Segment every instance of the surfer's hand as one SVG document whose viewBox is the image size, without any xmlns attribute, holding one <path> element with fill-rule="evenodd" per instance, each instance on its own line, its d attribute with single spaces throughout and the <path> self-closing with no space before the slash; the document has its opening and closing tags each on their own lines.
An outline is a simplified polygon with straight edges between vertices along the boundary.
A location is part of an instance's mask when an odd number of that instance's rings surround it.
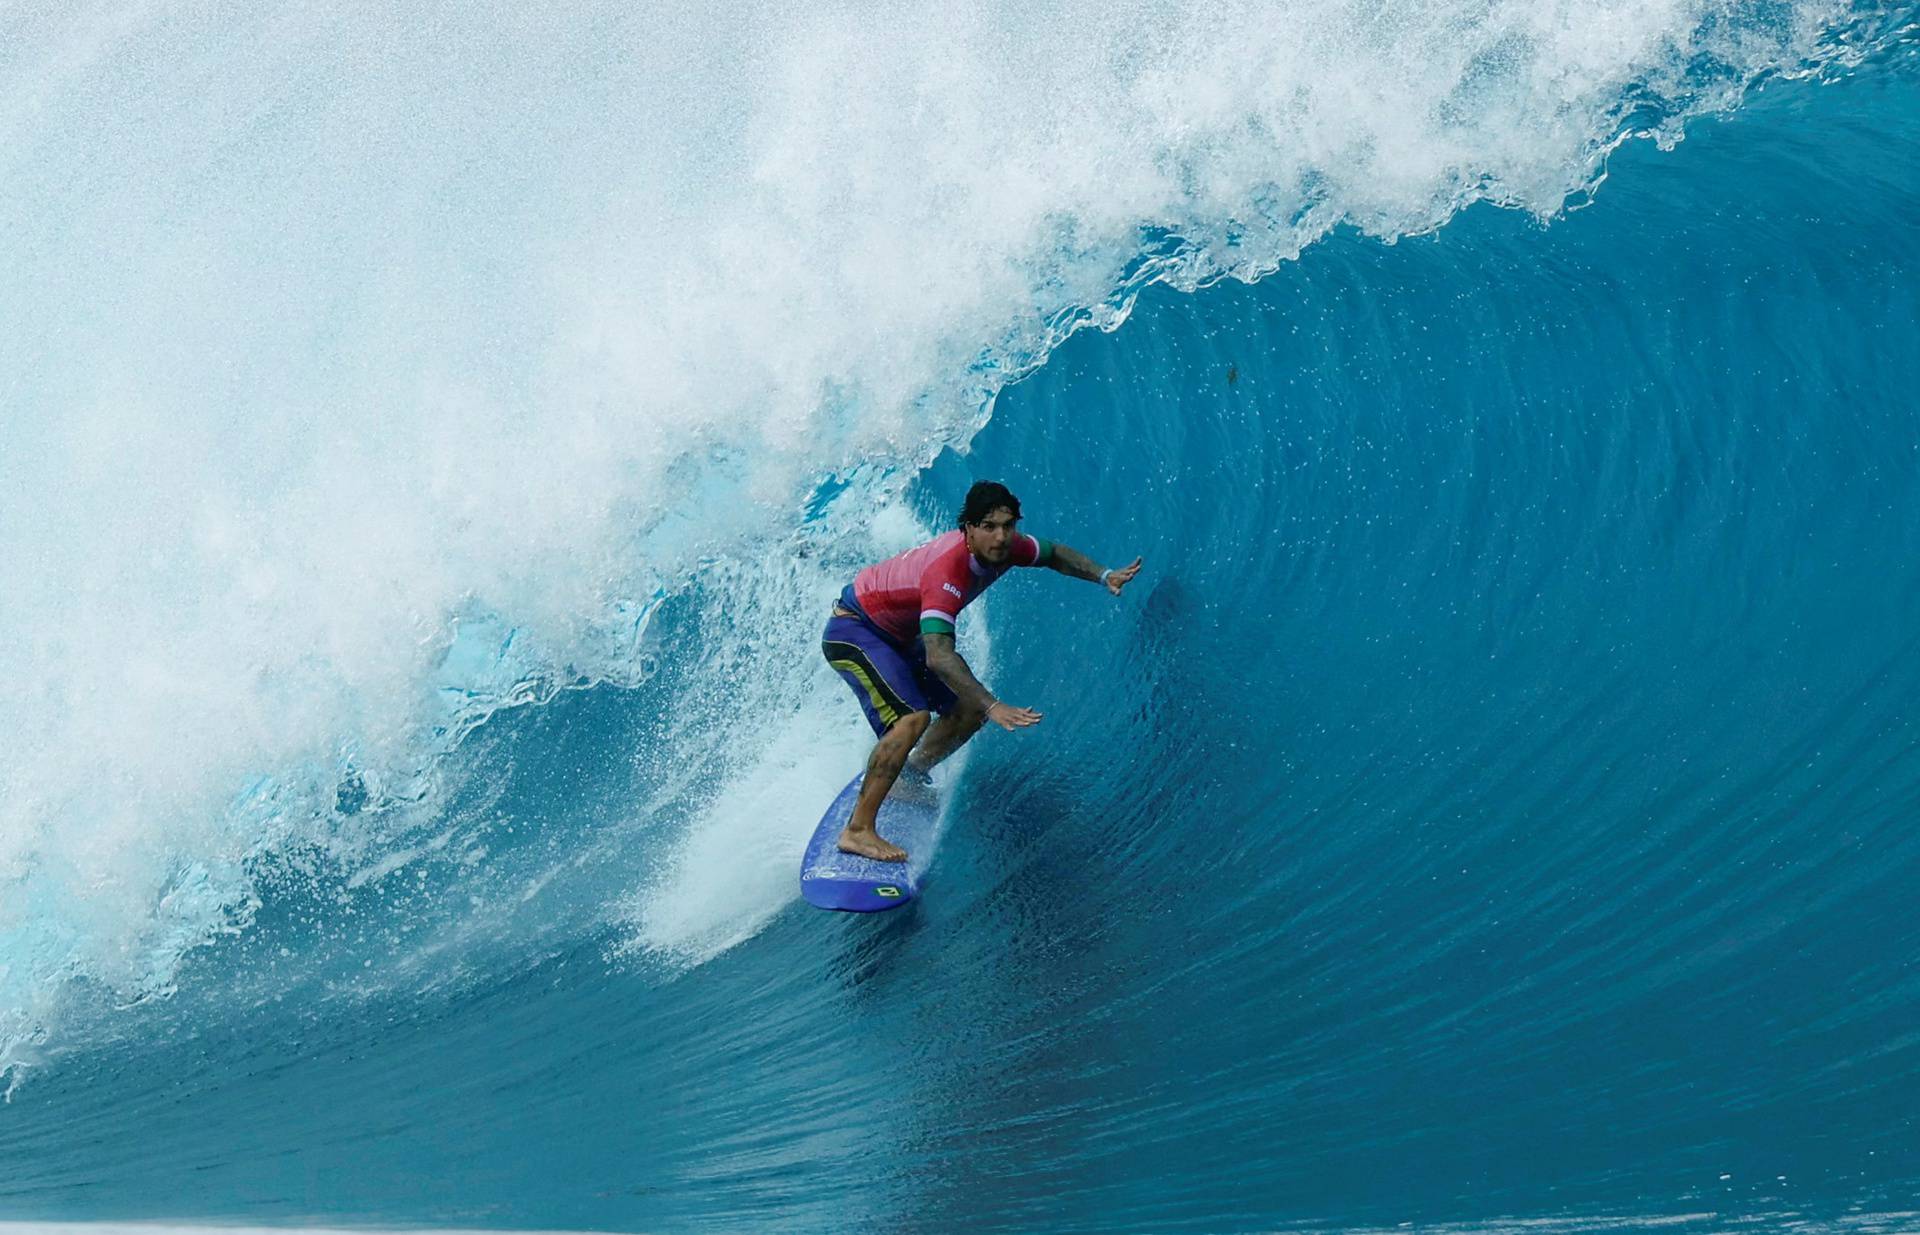
<svg viewBox="0 0 1920 1235">
<path fill-rule="evenodd" d="M 1028 708 L 1013 706 L 996 701 L 989 705 L 986 714 L 987 719 L 1009 731 L 1038 723 L 1043 718 L 1040 712 Z"/>
<path fill-rule="evenodd" d="M 1132 580 L 1141 568 L 1143 559 L 1137 556 L 1132 563 L 1125 567 L 1110 570 L 1106 575 L 1104 582 L 1111 594 L 1118 596 L 1126 584 Z"/>
</svg>

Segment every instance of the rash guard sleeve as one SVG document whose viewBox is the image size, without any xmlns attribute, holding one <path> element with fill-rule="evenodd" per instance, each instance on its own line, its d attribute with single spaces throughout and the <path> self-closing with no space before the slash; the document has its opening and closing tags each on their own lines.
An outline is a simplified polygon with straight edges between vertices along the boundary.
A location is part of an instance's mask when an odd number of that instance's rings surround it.
<svg viewBox="0 0 1920 1235">
<path fill-rule="evenodd" d="M 920 585 L 920 630 L 923 635 L 931 633 L 954 634 L 958 614 L 968 598 L 965 577 L 957 578 L 950 562 L 942 561 L 931 566 L 922 577 Z"/>
</svg>

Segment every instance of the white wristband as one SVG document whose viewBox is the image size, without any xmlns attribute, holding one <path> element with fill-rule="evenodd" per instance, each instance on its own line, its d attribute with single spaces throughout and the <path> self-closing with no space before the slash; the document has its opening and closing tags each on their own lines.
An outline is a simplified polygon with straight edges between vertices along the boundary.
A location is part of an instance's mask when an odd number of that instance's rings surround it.
<svg viewBox="0 0 1920 1235">
<path fill-rule="evenodd" d="M 1112 573 L 1111 567 L 1110 569 L 1103 570 L 1097 581 L 1104 586 L 1107 582 L 1109 577 Z"/>
</svg>

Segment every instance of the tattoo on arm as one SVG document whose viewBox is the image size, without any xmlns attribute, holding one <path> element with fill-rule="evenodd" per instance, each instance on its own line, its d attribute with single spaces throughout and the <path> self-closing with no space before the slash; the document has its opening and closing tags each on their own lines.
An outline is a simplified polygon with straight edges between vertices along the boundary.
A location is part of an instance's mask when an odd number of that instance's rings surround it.
<svg viewBox="0 0 1920 1235">
<path fill-rule="evenodd" d="M 928 665 L 960 700 L 971 703 L 983 710 L 998 700 L 975 677 L 970 668 L 956 650 L 953 634 L 927 633 L 924 638 Z"/>
<path fill-rule="evenodd" d="M 1049 564 L 1052 569 L 1069 576 L 1098 582 L 1103 569 L 1097 563 L 1069 546 L 1055 542 Z"/>
</svg>

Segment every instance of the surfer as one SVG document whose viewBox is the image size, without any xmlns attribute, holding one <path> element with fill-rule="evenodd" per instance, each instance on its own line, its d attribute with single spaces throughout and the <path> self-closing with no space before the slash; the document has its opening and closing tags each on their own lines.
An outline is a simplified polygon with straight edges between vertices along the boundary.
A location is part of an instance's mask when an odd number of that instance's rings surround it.
<svg viewBox="0 0 1920 1235">
<path fill-rule="evenodd" d="M 823 635 L 823 654 L 850 687 L 879 739 L 871 755 L 859 797 L 837 845 L 843 851 L 882 861 L 905 861 L 906 852 L 877 835 L 876 818 L 879 807 L 901 774 L 925 785 L 930 769 L 955 751 L 989 720 L 1010 731 L 1039 723 L 1041 712 L 1001 702 L 978 680 L 953 645 L 958 612 L 1011 567 L 1047 567 L 1072 577 L 1098 582 L 1116 597 L 1141 569 L 1140 557 L 1124 568 L 1107 569 L 1064 544 L 1051 543 L 1015 530 L 1021 516 L 1019 500 L 1002 484 L 982 480 L 969 488 L 955 530 L 861 571 L 842 592 Z"/>
</svg>

